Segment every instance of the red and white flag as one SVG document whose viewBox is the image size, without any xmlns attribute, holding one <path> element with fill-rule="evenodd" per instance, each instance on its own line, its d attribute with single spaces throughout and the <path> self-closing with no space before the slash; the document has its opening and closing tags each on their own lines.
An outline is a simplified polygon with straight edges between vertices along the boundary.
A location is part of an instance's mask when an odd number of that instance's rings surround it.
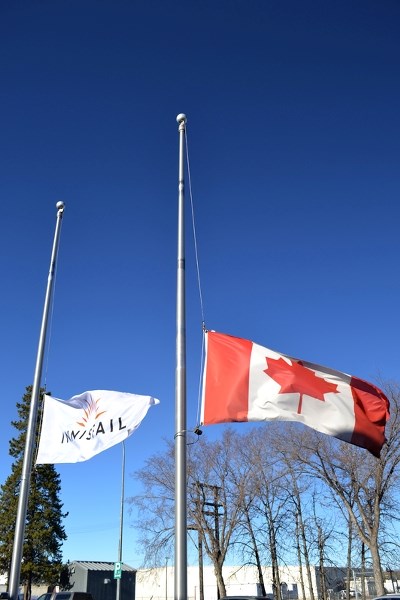
<svg viewBox="0 0 400 600">
<path fill-rule="evenodd" d="M 206 358 L 204 367 L 201 425 L 230 422 L 285 420 L 300 422 L 318 431 L 335 437 L 341 440 L 367 449 L 377 457 L 385 441 L 384 429 L 389 416 L 389 401 L 381 390 L 372 384 L 343 373 L 281 354 L 247 340 L 215 332 L 206 332 Z"/>
</svg>

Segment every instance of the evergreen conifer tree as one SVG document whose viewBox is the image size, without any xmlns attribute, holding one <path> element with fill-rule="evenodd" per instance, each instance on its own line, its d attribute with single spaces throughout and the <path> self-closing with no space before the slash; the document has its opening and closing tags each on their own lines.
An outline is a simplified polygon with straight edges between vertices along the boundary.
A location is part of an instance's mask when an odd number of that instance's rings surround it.
<svg viewBox="0 0 400 600">
<path fill-rule="evenodd" d="M 25 598 L 30 598 L 32 584 L 43 584 L 50 585 L 58 583 L 62 569 L 62 541 L 67 537 L 62 523 L 67 514 L 62 512 L 63 505 L 60 500 L 61 482 L 60 477 L 52 464 L 33 465 L 29 494 L 20 582 L 24 587 Z M 12 472 L 0 489 L 0 572 L 9 573 L 11 563 L 18 502 L 19 490 L 28 421 L 32 386 L 28 386 L 21 402 L 17 404 L 19 420 L 11 422 L 19 434 L 10 440 L 9 453 L 15 460 L 12 466 Z M 39 409 L 38 422 L 40 422 L 42 409 Z M 38 442 L 38 433 L 36 434 L 36 445 Z M 39 395 L 42 397 L 43 389 Z"/>
</svg>

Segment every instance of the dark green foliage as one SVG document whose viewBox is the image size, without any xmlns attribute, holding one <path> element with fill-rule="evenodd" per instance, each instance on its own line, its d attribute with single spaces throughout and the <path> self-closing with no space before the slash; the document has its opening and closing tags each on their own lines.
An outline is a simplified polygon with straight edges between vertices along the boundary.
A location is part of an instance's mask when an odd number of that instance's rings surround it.
<svg viewBox="0 0 400 600">
<path fill-rule="evenodd" d="M 62 511 L 63 506 L 60 500 L 61 483 L 60 478 L 53 465 L 34 465 L 32 471 L 23 552 L 23 560 L 21 566 L 21 584 L 26 584 L 29 588 L 32 583 L 54 584 L 59 582 L 62 565 L 62 555 L 61 551 L 62 543 L 66 536 L 62 521 L 68 515 Z M 12 471 L 6 481 L 0 488 L 0 572 L 8 572 L 10 568 L 12 553 L 21 474 L 32 387 L 27 387 L 21 403 L 17 404 L 19 420 L 12 423 L 20 434 L 10 441 L 9 453 L 15 460 L 12 466 Z M 41 410 L 39 410 L 38 423 L 41 417 Z"/>
</svg>

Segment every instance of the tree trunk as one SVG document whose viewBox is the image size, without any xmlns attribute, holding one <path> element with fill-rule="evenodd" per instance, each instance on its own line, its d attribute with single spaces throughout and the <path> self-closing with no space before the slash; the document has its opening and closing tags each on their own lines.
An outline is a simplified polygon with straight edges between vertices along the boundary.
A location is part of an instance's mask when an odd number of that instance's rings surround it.
<svg viewBox="0 0 400 600">
<path fill-rule="evenodd" d="M 318 531 L 318 539 L 319 561 L 319 570 L 321 590 L 321 596 L 323 600 L 327 600 L 327 595 L 325 575 L 324 564 L 324 538 L 322 533 L 322 529 L 320 525 L 317 525 Z"/>
<path fill-rule="evenodd" d="M 300 584 L 302 596 L 302 600 L 306 600 L 306 596 L 305 587 L 303 573 L 302 558 L 300 542 L 300 536 L 299 532 L 300 526 L 300 516 L 299 511 L 296 511 L 296 548 L 299 568 L 299 572 Z"/>
<path fill-rule="evenodd" d="M 365 545 L 363 542 L 361 545 L 361 575 L 362 595 L 362 600 L 366 600 L 366 586 L 365 567 L 366 567 L 365 562 Z"/>
<path fill-rule="evenodd" d="M 247 527 L 250 537 L 251 543 L 253 547 L 254 555 L 256 563 L 256 566 L 258 574 L 258 580 L 261 590 L 261 595 L 266 597 L 266 593 L 262 568 L 262 566 L 257 543 L 254 533 L 249 513 L 248 507 L 246 507 L 245 514 L 247 523 Z"/>
<path fill-rule="evenodd" d="M 307 540 L 305 532 L 304 524 L 302 521 L 301 533 L 303 548 L 303 554 L 305 559 L 305 563 L 309 588 L 310 596 L 310 600 L 315 600 L 315 598 L 313 586 L 311 569 L 307 544 Z"/>
<path fill-rule="evenodd" d="M 305 526 L 303 517 L 300 492 L 297 484 L 296 475 L 289 462 L 285 462 L 289 467 L 293 488 L 294 500 L 297 510 L 300 540 L 301 541 L 302 551 L 304 558 L 308 584 L 310 597 L 310 600 L 315 600 L 309 556 Z M 301 571 L 301 580 L 303 583 L 303 590 L 304 588 L 304 580 L 302 570 Z M 305 592 L 303 597 L 305 598 Z"/>
<path fill-rule="evenodd" d="M 270 549 L 273 581 L 273 584 L 275 592 L 275 596 L 276 600 L 282 600 L 282 599 L 279 570 L 277 549 L 276 536 L 271 508 L 269 503 L 267 500 L 266 505 L 266 514 L 268 529 L 268 533 Z"/>
<path fill-rule="evenodd" d="M 222 572 L 223 561 L 217 560 L 214 564 L 214 568 L 216 579 L 218 591 L 218 598 L 221 598 L 226 596 L 226 590 Z"/>
<path fill-rule="evenodd" d="M 378 547 L 377 543 L 374 540 L 374 543 L 371 543 L 370 548 L 372 563 L 373 570 L 377 596 L 383 595 L 385 592 L 384 585 L 384 581 L 381 567 L 380 558 Z"/>
<path fill-rule="evenodd" d="M 346 598 L 349 599 L 350 597 L 350 582 L 352 574 L 352 534 L 353 530 L 352 521 L 348 517 L 348 538 L 347 561 L 347 566 L 346 587 L 345 585 L 346 591 Z"/>
</svg>

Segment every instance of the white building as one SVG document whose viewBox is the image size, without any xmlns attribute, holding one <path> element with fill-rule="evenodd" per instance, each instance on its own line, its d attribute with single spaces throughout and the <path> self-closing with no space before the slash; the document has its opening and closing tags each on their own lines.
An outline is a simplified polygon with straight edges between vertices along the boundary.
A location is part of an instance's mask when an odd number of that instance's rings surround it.
<svg viewBox="0 0 400 600">
<path fill-rule="evenodd" d="M 174 600 L 174 567 L 163 567 L 145 570 L 138 570 L 136 578 L 136 600 Z M 223 566 L 223 574 L 227 595 L 261 595 L 256 568 L 252 566 Z M 300 573 L 299 567 L 289 566 L 280 568 L 280 577 L 283 600 L 307 600 L 311 597 L 307 574 L 303 568 L 303 583 L 305 590 L 305 598 L 303 598 Z M 203 570 L 204 592 L 204 600 L 217 600 L 217 587 L 213 566 L 205 566 Z M 197 566 L 188 567 L 187 576 L 188 600 L 199 600 L 199 570 Z M 332 590 L 332 594 L 343 587 L 345 569 L 327 569 L 330 573 L 325 573 L 329 578 L 328 588 Z M 266 594 L 272 596 L 273 592 L 272 583 L 272 567 L 263 567 L 263 575 Z M 319 582 L 318 571 L 316 567 L 311 568 L 311 581 L 315 596 L 319 597 Z"/>
</svg>

